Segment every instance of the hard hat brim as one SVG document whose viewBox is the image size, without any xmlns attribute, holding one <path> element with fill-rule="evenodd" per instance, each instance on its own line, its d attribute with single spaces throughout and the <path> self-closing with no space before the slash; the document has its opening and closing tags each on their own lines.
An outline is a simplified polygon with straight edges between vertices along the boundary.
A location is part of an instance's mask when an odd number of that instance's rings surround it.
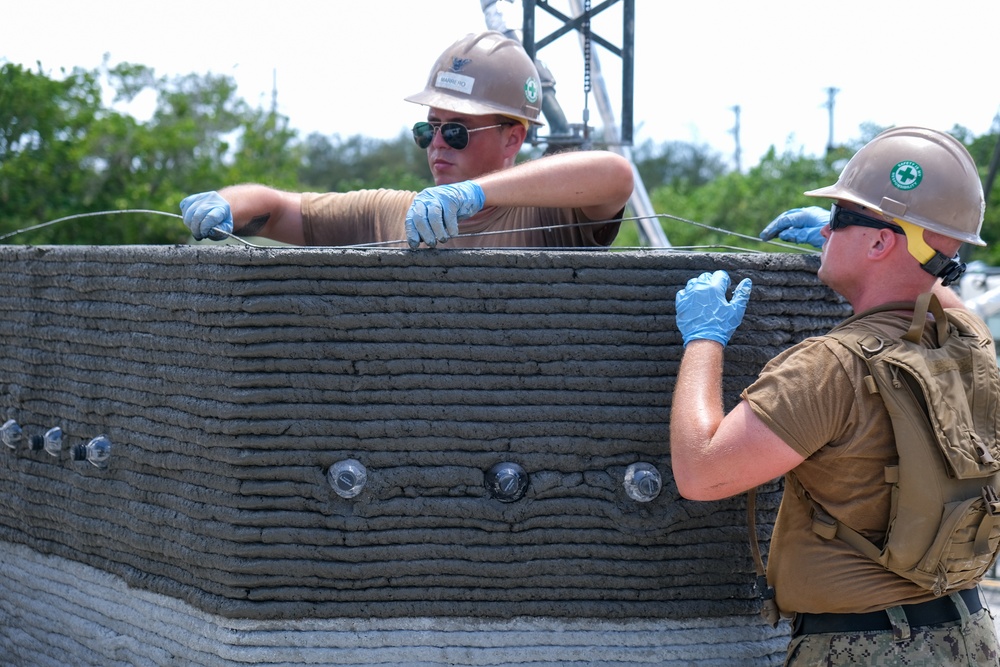
<svg viewBox="0 0 1000 667">
<path fill-rule="evenodd" d="M 425 106 L 443 109 L 457 113 L 478 116 L 501 115 L 524 121 L 537 126 L 544 126 L 543 122 L 527 117 L 518 109 L 501 107 L 494 104 L 483 104 L 471 99 L 464 95 L 452 94 L 438 90 L 424 90 L 404 98 L 405 101 Z"/>
<path fill-rule="evenodd" d="M 858 196 L 849 190 L 841 187 L 839 183 L 802 193 L 806 196 L 836 200 L 848 201 L 867 208 L 883 215 L 894 217 L 892 213 L 883 209 L 881 203 L 869 201 Z M 961 231 L 948 226 L 942 225 L 918 215 L 907 215 L 904 219 L 919 227 L 974 245 L 981 246 L 988 245 L 979 235 Z"/>
</svg>

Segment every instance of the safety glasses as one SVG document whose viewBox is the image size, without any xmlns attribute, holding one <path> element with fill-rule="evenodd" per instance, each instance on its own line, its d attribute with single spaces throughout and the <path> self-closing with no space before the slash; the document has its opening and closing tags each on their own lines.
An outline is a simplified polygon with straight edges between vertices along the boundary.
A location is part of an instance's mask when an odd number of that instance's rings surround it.
<svg viewBox="0 0 1000 667">
<path fill-rule="evenodd" d="M 841 208 L 834 204 L 831 207 L 831 213 L 829 223 L 830 229 L 834 231 L 850 226 L 861 226 L 876 229 L 889 229 L 895 233 L 905 235 L 903 228 L 895 224 L 874 218 L 852 211 Z"/>
<path fill-rule="evenodd" d="M 456 150 L 462 150 L 468 145 L 470 133 L 501 127 L 511 123 L 501 123 L 478 128 L 470 129 L 458 122 L 434 123 L 425 121 L 416 123 L 412 128 L 413 139 L 421 149 L 426 149 L 433 141 L 435 133 L 439 131 L 447 145 Z"/>
</svg>

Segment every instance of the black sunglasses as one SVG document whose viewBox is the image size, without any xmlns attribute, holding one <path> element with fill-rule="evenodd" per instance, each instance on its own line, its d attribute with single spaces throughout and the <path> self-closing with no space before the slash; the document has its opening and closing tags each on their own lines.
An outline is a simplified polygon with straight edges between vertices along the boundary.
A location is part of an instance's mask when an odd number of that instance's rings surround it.
<svg viewBox="0 0 1000 667">
<path fill-rule="evenodd" d="M 834 231 L 849 226 L 860 226 L 877 229 L 889 229 L 895 233 L 905 235 L 903 228 L 895 224 L 874 218 L 852 211 L 844 209 L 834 204 L 831 207 L 831 213 L 829 223 L 830 229 Z"/>
<path fill-rule="evenodd" d="M 458 122 L 434 123 L 425 121 L 416 123 L 412 128 L 413 139 L 421 149 L 426 149 L 433 141 L 435 133 L 440 130 L 442 137 L 448 146 L 457 150 L 461 150 L 468 146 L 470 133 L 509 125 L 512 123 L 501 123 L 478 128 L 470 129 Z"/>
<path fill-rule="evenodd" d="M 849 226 L 862 226 L 877 229 L 889 229 L 895 233 L 905 235 L 903 228 L 895 224 L 869 217 L 859 213 L 843 209 L 834 204 L 831 208 L 829 225 L 832 231 Z M 925 262 L 921 263 L 921 267 L 927 272 L 936 277 L 941 278 L 942 285 L 946 287 L 959 280 L 966 270 L 966 264 L 961 262 L 958 254 L 953 258 L 949 258 L 936 249 L 933 256 Z"/>
</svg>

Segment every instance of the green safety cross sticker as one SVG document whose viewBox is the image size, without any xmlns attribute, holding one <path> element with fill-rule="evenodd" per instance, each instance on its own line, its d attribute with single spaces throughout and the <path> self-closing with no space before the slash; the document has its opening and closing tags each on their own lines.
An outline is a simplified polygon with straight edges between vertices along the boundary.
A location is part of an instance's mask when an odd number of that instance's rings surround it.
<svg viewBox="0 0 1000 667">
<path fill-rule="evenodd" d="M 906 191 L 914 189 L 920 184 L 923 174 L 922 168 L 916 162 L 910 161 L 903 161 L 896 164 L 892 169 L 890 175 L 891 183 L 898 189 Z"/>
<path fill-rule="evenodd" d="M 534 77 L 529 77 L 526 81 L 524 87 L 524 92 L 526 100 L 530 103 L 535 103 L 538 98 L 538 90 L 539 84 Z"/>
</svg>

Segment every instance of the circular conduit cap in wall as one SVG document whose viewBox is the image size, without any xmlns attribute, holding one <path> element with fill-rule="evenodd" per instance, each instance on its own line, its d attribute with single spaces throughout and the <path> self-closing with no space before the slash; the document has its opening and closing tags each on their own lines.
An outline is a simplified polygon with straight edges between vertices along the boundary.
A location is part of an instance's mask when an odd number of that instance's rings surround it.
<svg viewBox="0 0 1000 667">
<path fill-rule="evenodd" d="M 638 502 L 650 502 L 658 496 L 662 488 L 662 478 L 656 467 L 647 463 L 640 462 L 629 465 L 626 470 L 624 478 L 625 491 L 630 498 Z"/>
<path fill-rule="evenodd" d="M 22 429 L 14 419 L 8 419 L 0 428 L 0 441 L 10 449 L 16 449 L 22 438 Z"/>
<path fill-rule="evenodd" d="M 91 439 L 86 445 L 75 445 L 71 451 L 71 456 L 74 461 L 85 461 L 90 463 L 95 467 L 103 469 L 108 467 L 108 461 L 111 455 L 112 443 L 104 434 Z"/>
<path fill-rule="evenodd" d="M 495 465 L 487 471 L 484 482 L 487 489 L 494 498 L 503 502 L 514 502 L 521 499 L 526 493 L 529 481 L 528 474 L 520 465 L 510 462 L 503 462 Z"/>
<path fill-rule="evenodd" d="M 367 480 L 367 471 L 364 465 L 353 459 L 348 459 L 337 462 L 330 467 L 327 473 L 328 482 L 335 492 L 342 498 L 352 498 L 358 495 L 363 489 Z"/>
</svg>

